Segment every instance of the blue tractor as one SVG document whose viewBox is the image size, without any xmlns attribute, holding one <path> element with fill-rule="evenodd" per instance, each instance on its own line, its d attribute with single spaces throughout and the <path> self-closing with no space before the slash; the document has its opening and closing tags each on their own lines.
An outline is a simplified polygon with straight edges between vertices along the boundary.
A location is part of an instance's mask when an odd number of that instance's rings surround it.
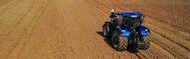
<svg viewBox="0 0 190 59">
<path fill-rule="evenodd" d="M 112 21 L 107 21 L 103 26 L 103 35 L 108 39 L 109 39 L 110 42 L 112 47 L 116 50 L 121 51 L 125 50 L 129 47 L 127 46 L 133 46 L 138 49 L 144 50 L 148 49 L 150 44 L 149 41 L 150 30 L 146 27 L 141 24 L 144 22 L 144 17 L 145 17 L 141 12 L 137 11 L 126 11 L 118 12 L 114 12 L 114 11 L 113 9 L 110 16 L 111 20 Z"/>
</svg>

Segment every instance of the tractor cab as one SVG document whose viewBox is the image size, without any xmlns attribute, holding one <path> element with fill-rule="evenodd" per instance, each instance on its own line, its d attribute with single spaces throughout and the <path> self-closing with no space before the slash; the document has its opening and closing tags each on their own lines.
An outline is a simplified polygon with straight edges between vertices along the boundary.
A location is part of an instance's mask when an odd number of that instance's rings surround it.
<svg viewBox="0 0 190 59">
<path fill-rule="evenodd" d="M 131 46 L 133 46 L 139 49 L 141 49 L 145 50 L 149 48 L 149 44 L 150 45 L 147 37 L 150 35 L 150 32 L 148 28 L 144 26 L 141 25 L 143 21 L 144 17 L 145 16 L 141 13 L 137 11 L 128 11 L 114 12 L 114 10 L 111 10 L 111 16 L 110 14 L 111 21 L 107 21 L 103 26 L 103 31 L 102 31 L 104 36 L 110 40 L 110 44 L 111 43 L 113 48 L 117 50 L 123 50 L 127 49 L 128 45 Z"/>
<path fill-rule="evenodd" d="M 122 15 L 121 19 L 122 17 L 122 21 L 123 25 L 127 25 L 128 27 L 135 28 L 141 25 L 143 21 L 144 17 L 143 14 L 137 11 L 125 11 L 123 12 L 119 12 L 120 14 L 121 17 Z"/>
<path fill-rule="evenodd" d="M 121 12 L 112 12 L 110 16 L 111 20 L 114 24 L 121 25 L 125 25 L 131 28 L 135 28 L 141 25 L 145 16 L 141 13 L 137 11 L 123 11 Z"/>
</svg>

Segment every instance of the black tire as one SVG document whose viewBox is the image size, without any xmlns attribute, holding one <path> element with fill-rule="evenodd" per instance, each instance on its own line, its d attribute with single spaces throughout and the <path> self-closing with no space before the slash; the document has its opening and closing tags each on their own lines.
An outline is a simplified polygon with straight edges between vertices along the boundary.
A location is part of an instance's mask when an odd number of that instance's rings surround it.
<svg viewBox="0 0 190 59">
<path fill-rule="evenodd" d="M 110 27 L 110 23 L 105 23 L 103 26 L 103 30 L 102 30 L 104 37 L 107 37 L 105 38 L 109 37 L 110 33 L 109 35 Z"/>
<path fill-rule="evenodd" d="M 139 48 L 139 49 L 143 50 L 147 50 L 149 47 L 148 43 L 145 42 L 147 41 L 142 41 L 142 42 L 146 43 Z"/>
<path fill-rule="evenodd" d="M 113 34 L 111 38 L 111 43 L 113 48 L 118 51 L 123 51 L 127 49 L 128 42 L 128 38 L 127 37 L 123 37 L 119 35 L 119 31 L 118 30 L 114 30 L 112 34 Z"/>
<path fill-rule="evenodd" d="M 144 40 L 142 42 L 145 44 L 141 46 L 138 48 L 142 50 L 147 50 L 149 48 L 150 42 L 148 37 L 146 36 L 142 38 Z"/>
</svg>

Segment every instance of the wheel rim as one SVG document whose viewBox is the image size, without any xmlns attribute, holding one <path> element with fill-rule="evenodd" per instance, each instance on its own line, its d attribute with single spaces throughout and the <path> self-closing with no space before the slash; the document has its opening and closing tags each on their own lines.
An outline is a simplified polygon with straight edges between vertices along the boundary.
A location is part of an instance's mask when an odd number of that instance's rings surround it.
<svg viewBox="0 0 190 59">
<path fill-rule="evenodd" d="M 109 31 L 109 26 L 106 26 L 107 33 Z M 108 34 L 108 33 L 107 34 Z"/>
<path fill-rule="evenodd" d="M 107 36 L 107 31 L 105 27 L 103 29 L 103 35 L 106 36 Z"/>
<path fill-rule="evenodd" d="M 108 34 L 109 30 L 109 26 L 104 26 L 103 31 L 103 35 L 106 36 L 110 34 Z"/>
</svg>

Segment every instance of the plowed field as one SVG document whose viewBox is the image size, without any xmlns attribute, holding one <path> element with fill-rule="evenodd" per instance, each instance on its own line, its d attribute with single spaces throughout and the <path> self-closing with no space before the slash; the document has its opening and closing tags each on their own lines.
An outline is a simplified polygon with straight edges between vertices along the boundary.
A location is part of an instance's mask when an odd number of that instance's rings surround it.
<svg viewBox="0 0 190 59">
<path fill-rule="evenodd" d="M 190 59 L 190 0 L 0 0 L 0 59 L 177 59 Z M 146 16 L 145 21 L 143 25 L 147 26 L 151 30 L 151 34 L 150 36 L 151 40 L 151 44 L 149 49 L 144 51 L 145 50 L 140 50 L 139 53 L 131 53 L 128 51 L 121 51 L 123 52 L 116 51 L 110 46 L 108 41 L 103 37 L 101 32 L 102 30 L 102 26 L 105 21 L 109 21 L 110 10 L 114 7 L 112 6 L 116 6 L 116 11 L 137 10 L 142 12 Z"/>
</svg>

